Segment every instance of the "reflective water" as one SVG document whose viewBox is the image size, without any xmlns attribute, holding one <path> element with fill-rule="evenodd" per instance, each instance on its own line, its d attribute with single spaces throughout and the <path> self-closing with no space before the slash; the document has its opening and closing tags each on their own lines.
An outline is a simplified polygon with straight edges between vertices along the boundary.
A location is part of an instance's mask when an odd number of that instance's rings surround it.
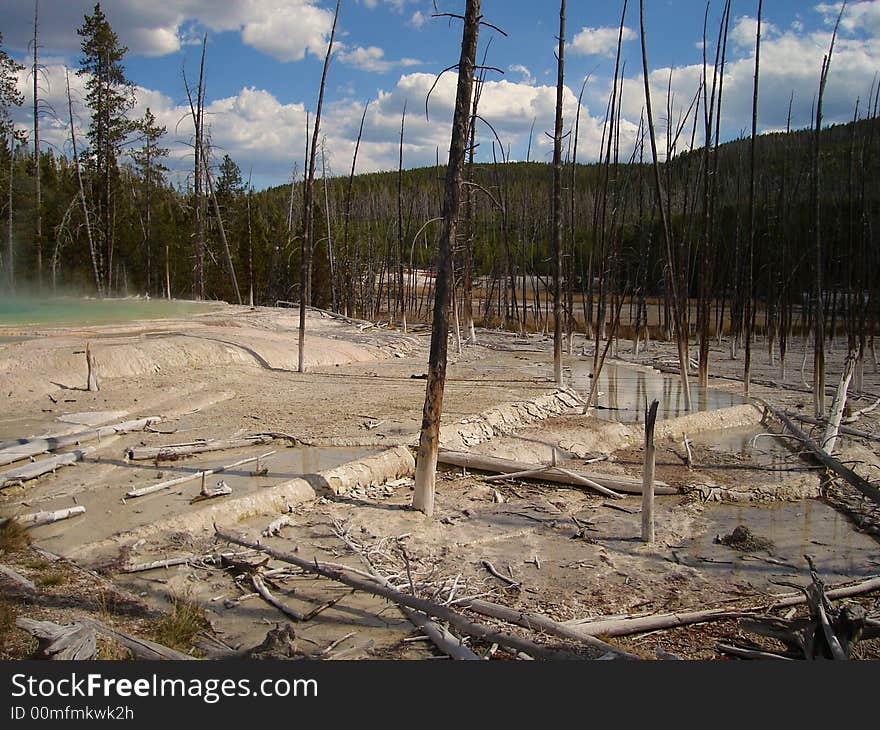
<svg viewBox="0 0 880 730">
<path fill-rule="evenodd" d="M 737 582 L 746 582 L 782 592 L 786 590 L 772 585 L 772 581 L 782 579 L 806 583 L 809 577 L 805 554 L 813 555 L 822 579 L 830 583 L 876 575 L 880 566 L 880 550 L 876 541 L 868 535 L 858 532 L 841 512 L 817 500 L 804 501 L 770 506 L 719 504 L 707 506 L 704 515 L 710 523 L 705 533 L 676 552 L 681 562 L 715 573 L 715 577 Z M 754 534 L 773 541 L 771 550 L 742 553 L 714 542 L 716 535 L 729 535 L 737 525 L 746 525 Z"/>
<path fill-rule="evenodd" d="M 659 401 L 658 419 L 668 419 L 685 415 L 684 394 L 680 378 L 676 375 L 647 371 L 606 362 L 599 376 L 596 417 L 626 423 L 643 422 L 645 404 L 655 399 Z M 691 382 L 692 411 L 709 411 L 744 404 L 746 399 L 733 394 L 711 389 L 701 389 Z M 589 393 L 592 381 L 592 360 L 584 360 L 571 364 L 572 386 L 586 397 Z"/>
</svg>

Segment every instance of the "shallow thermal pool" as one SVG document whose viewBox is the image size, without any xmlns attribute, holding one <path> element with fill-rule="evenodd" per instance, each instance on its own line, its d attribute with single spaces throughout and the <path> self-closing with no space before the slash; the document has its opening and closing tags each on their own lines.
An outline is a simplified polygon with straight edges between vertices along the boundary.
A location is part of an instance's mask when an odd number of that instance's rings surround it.
<svg viewBox="0 0 880 730">
<path fill-rule="evenodd" d="M 37 297 L 0 297 L 0 342 L 22 337 L 19 333 L 3 333 L 1 329 L 25 326 L 50 326 L 81 324 L 99 324 L 120 323 L 138 320 L 163 319 L 210 311 L 214 307 L 212 303 L 177 300 L 130 298 L 118 299 L 99 299 L 80 297 L 39 298 Z"/>
<path fill-rule="evenodd" d="M 596 417 L 626 423 L 637 423 L 643 421 L 644 405 L 655 399 L 659 401 L 658 419 L 669 419 L 685 415 L 684 393 L 678 376 L 619 365 L 615 363 L 605 363 L 599 377 Z M 747 402 L 741 396 L 712 389 L 706 389 L 691 385 L 692 411 L 708 411 L 740 405 Z M 589 393 L 591 384 L 592 360 L 585 360 L 571 364 L 572 386 L 585 396 Z"/>
</svg>

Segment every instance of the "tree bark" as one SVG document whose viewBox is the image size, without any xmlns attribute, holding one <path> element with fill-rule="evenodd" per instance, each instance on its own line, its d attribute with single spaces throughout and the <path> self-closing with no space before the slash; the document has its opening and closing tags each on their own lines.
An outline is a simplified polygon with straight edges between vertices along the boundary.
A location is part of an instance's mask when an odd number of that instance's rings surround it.
<svg viewBox="0 0 880 730">
<path fill-rule="evenodd" d="M 654 400 L 645 414 L 645 450 L 642 495 L 642 541 L 649 544 L 653 543 L 655 535 L 654 524 L 655 461 L 654 431 L 659 401 Z"/>
<path fill-rule="evenodd" d="M 426 391 L 417 460 L 416 479 L 413 506 L 428 516 L 433 516 L 436 469 L 443 395 L 446 375 L 452 259 L 461 201 L 462 174 L 468 137 L 468 130 L 473 89 L 473 79 L 480 20 L 480 0 L 467 0 L 459 64 L 457 93 L 448 163 L 446 174 L 442 229 L 439 245 L 433 319 Z"/>
<path fill-rule="evenodd" d="M 556 111 L 554 133 L 553 170 L 553 298 L 554 324 L 554 381 L 559 386 L 563 386 L 562 347 L 563 318 L 561 299 L 562 253 L 562 153 L 563 119 L 564 69 L 566 0 L 561 0 L 557 57 Z"/>
<path fill-rule="evenodd" d="M 313 193 L 317 150 L 323 102 L 329 65 L 331 59 L 341 0 L 337 0 L 327 51 L 325 55 L 310 151 L 304 190 L 303 233 L 301 241 L 301 278 L 298 346 L 298 372 L 305 372 L 304 359 L 306 316 L 306 307 L 311 304 L 311 279 L 313 240 Z"/>
</svg>

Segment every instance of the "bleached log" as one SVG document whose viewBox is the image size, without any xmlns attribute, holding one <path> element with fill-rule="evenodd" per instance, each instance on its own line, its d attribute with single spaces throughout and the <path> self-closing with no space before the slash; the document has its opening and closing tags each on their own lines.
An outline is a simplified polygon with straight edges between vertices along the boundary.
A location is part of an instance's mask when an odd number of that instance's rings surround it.
<svg viewBox="0 0 880 730">
<path fill-rule="evenodd" d="M 183 445 L 152 447 L 136 447 L 128 450 L 127 455 L 130 460 L 171 460 L 191 455 L 218 451 L 229 450 L 270 443 L 274 439 L 266 434 L 239 439 L 221 440 L 213 440 Z"/>
<path fill-rule="evenodd" d="M 74 507 L 53 511 L 44 511 L 18 516 L 14 519 L 24 527 L 36 527 L 68 519 L 86 512 L 86 507 L 79 505 Z"/>
<path fill-rule="evenodd" d="M 608 619 L 580 620 L 565 622 L 574 632 L 584 636 L 597 636 L 616 637 L 700 623 L 705 623 L 728 619 L 754 617 L 757 612 L 764 612 L 769 607 L 765 604 L 743 609 L 735 609 L 719 608 L 690 612 L 659 614 L 641 617 L 629 617 Z M 848 598 L 880 590 L 880 577 L 876 577 L 857 584 L 827 591 L 826 595 L 830 599 Z M 782 596 L 771 603 L 770 608 L 777 609 L 805 604 L 807 600 L 803 593 Z"/>
<path fill-rule="evenodd" d="M 50 457 L 8 470 L 0 472 L 0 489 L 11 484 L 16 484 L 35 479 L 47 473 L 54 473 L 57 469 L 77 463 L 95 450 L 94 448 L 86 448 Z"/>
<path fill-rule="evenodd" d="M 775 660 L 792 661 L 794 658 L 770 652 L 742 647 L 723 643 L 717 643 L 716 648 L 722 653 L 746 659 Z"/>
<path fill-rule="evenodd" d="M 536 658 L 557 660 L 564 659 L 579 659 L 582 658 L 566 650 L 541 645 L 527 639 L 499 632 L 490 627 L 472 622 L 449 608 L 424 599 L 397 591 L 378 582 L 373 578 L 367 579 L 349 572 L 344 566 L 332 567 L 317 560 L 306 560 L 296 555 L 283 552 L 249 539 L 243 535 L 233 533 L 215 526 L 216 533 L 219 538 L 228 542 L 261 551 L 275 559 L 295 565 L 307 571 L 350 586 L 358 590 L 385 598 L 392 602 L 424 613 L 447 622 L 462 633 L 524 653 Z"/>
<path fill-rule="evenodd" d="M 205 478 L 214 474 L 220 473 L 239 466 L 257 461 L 259 459 L 263 459 L 275 453 L 275 450 L 255 457 L 251 457 L 222 466 L 200 471 L 148 486 L 132 490 L 126 493 L 126 497 L 133 498 L 139 497 L 192 481 Z"/>
<path fill-rule="evenodd" d="M 303 614 L 288 606 L 279 600 L 269 591 L 261 577 L 258 573 L 254 572 L 251 576 L 251 582 L 256 592 L 268 603 L 287 616 L 295 621 L 300 622 L 304 620 Z"/>
<path fill-rule="evenodd" d="M 31 592 L 35 592 L 37 590 L 35 584 L 31 581 L 23 576 L 19 573 L 11 568 L 0 563 L 0 573 L 19 587 Z"/>
<path fill-rule="evenodd" d="M 565 470 L 555 467 L 547 468 L 543 465 L 518 462 L 512 460 L 472 453 L 442 450 L 438 454 L 438 462 L 450 465 L 463 467 L 476 470 L 510 474 L 518 472 L 529 471 L 542 472 L 541 480 L 573 486 L 586 486 L 571 477 L 572 473 L 583 479 L 587 479 L 607 489 L 632 494 L 642 494 L 642 481 L 628 477 L 588 472 Z M 655 484 L 655 493 L 662 495 L 678 494 L 678 490 L 658 480 Z"/>
<path fill-rule="evenodd" d="M 17 443 L 4 449 L 0 449 L 0 467 L 47 452 L 52 452 L 108 437 L 113 435 L 143 430 L 149 425 L 160 422 L 163 417 L 155 416 L 126 421 L 75 433 L 21 440 Z"/>
<path fill-rule="evenodd" d="M 833 402 L 827 426 L 822 439 L 821 446 L 829 454 L 833 453 L 836 443 L 847 398 L 848 388 L 855 368 L 855 358 L 850 354 L 845 361 L 843 370 Z"/>
<path fill-rule="evenodd" d="M 16 626 L 39 639 L 40 643 L 39 654 L 44 657 L 55 660 L 88 660 L 94 658 L 97 650 L 95 631 L 79 622 L 65 625 L 61 625 L 48 621 L 38 621 L 19 616 L 16 620 Z"/>
</svg>

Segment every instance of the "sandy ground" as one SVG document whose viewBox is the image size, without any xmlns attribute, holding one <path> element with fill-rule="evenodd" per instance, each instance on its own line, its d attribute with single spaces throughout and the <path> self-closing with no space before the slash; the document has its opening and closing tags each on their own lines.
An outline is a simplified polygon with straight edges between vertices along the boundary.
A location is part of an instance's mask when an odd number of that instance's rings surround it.
<svg viewBox="0 0 880 730">
<path fill-rule="evenodd" d="M 640 477 L 642 459 L 640 401 L 657 393 L 663 419 L 658 425 L 658 477 L 683 493 L 658 499 L 656 545 L 641 544 L 638 496 L 615 503 L 585 491 L 523 482 L 486 483 L 480 475 L 446 469 L 438 486 L 437 513 L 432 521 L 410 509 L 411 483 L 363 488 L 343 498 L 328 494 L 292 507 L 293 525 L 269 541 L 283 549 L 364 567 L 345 540 L 355 543 L 384 574 L 412 577 L 445 599 L 478 595 L 564 620 L 612 614 L 680 610 L 719 605 L 751 605 L 783 590 L 772 581 L 805 579 L 803 553 L 813 553 L 827 583 L 858 580 L 878 572 L 878 543 L 819 497 L 820 479 L 760 425 L 761 411 L 741 398 L 742 383 L 719 378 L 697 399 L 704 412 L 683 414 L 676 379 L 653 368 L 675 360 L 672 346 L 654 342 L 636 358 L 624 341 L 600 384 L 599 409 L 583 414 L 579 408 L 496 429 L 494 437 L 463 442 L 476 452 L 528 461 L 549 461 L 553 453 L 569 466 Z M 208 530 L 177 530 L 134 541 L 116 537 L 193 510 L 198 481 L 139 500 L 124 500 L 125 491 L 275 449 L 263 477 L 253 478 L 247 466 L 223 475 L 236 496 L 260 493 L 301 474 L 311 474 L 396 444 L 414 444 L 421 418 L 428 339 L 424 327 L 408 334 L 309 314 L 304 373 L 296 373 L 296 315 L 290 311 L 228 306 L 184 319 L 22 332 L 27 339 L 0 345 L 0 370 L 7 407 L 0 413 L 0 440 L 77 431 L 92 425 L 154 415 L 165 419 L 151 430 L 105 439 L 85 462 L 1 493 L 0 515 L 84 505 L 86 515 L 30 531 L 36 544 L 98 570 L 122 592 L 149 610 L 166 609 L 174 596 L 202 605 L 218 639 L 234 650 L 259 644 L 269 626 L 287 620 L 229 572 L 206 562 L 129 575 L 118 572 L 121 564 L 220 550 Z M 444 407 L 444 438 L 451 438 L 481 414 L 508 414 L 510 404 L 534 403 L 554 392 L 548 339 L 481 331 L 479 343 L 451 353 Z M 342 640 L 333 651 L 341 658 L 434 656 L 434 651 L 392 605 L 295 572 L 276 580 L 272 591 L 302 612 L 334 597 L 342 600 L 295 630 L 303 650 Z M 127 448 L 231 437 L 258 432 L 285 434 L 298 440 L 211 454 L 173 462 L 130 462 L 123 457 Z M 715 641 L 740 635 L 734 621 L 621 641 L 629 650 L 651 657 L 658 646 L 686 657 L 716 657 Z M 750 395 L 807 413 L 813 400 L 800 378 L 800 352 L 792 352 L 786 382 L 793 390 L 753 385 Z M 742 555 L 712 540 L 742 523 L 774 542 L 770 551 Z M 584 396 L 589 385 L 590 345 L 577 339 L 565 371 L 570 385 Z M 848 438 L 839 447 L 867 478 L 877 478 L 877 444 Z M 255 537 L 276 514 L 230 514 L 228 524 Z M 743 367 L 724 347 L 713 350 L 712 374 L 736 378 Z M 873 403 L 880 381 L 869 365 L 854 410 Z M 95 355 L 102 390 L 93 394 L 86 389 L 85 342 Z M 778 368 L 757 348 L 752 377 L 779 382 Z M 34 578 L 45 568 L 28 568 L 28 559 L 3 558 Z M 829 355 L 829 384 L 836 380 L 843 354 Z M 485 561 L 520 585 L 514 588 L 488 573 Z M 877 410 L 853 425 L 874 432 Z M 695 468 L 685 466 L 685 436 L 691 446 Z M 31 601 L 28 611 L 49 610 Z M 872 507 L 855 505 L 870 518 Z"/>
</svg>

